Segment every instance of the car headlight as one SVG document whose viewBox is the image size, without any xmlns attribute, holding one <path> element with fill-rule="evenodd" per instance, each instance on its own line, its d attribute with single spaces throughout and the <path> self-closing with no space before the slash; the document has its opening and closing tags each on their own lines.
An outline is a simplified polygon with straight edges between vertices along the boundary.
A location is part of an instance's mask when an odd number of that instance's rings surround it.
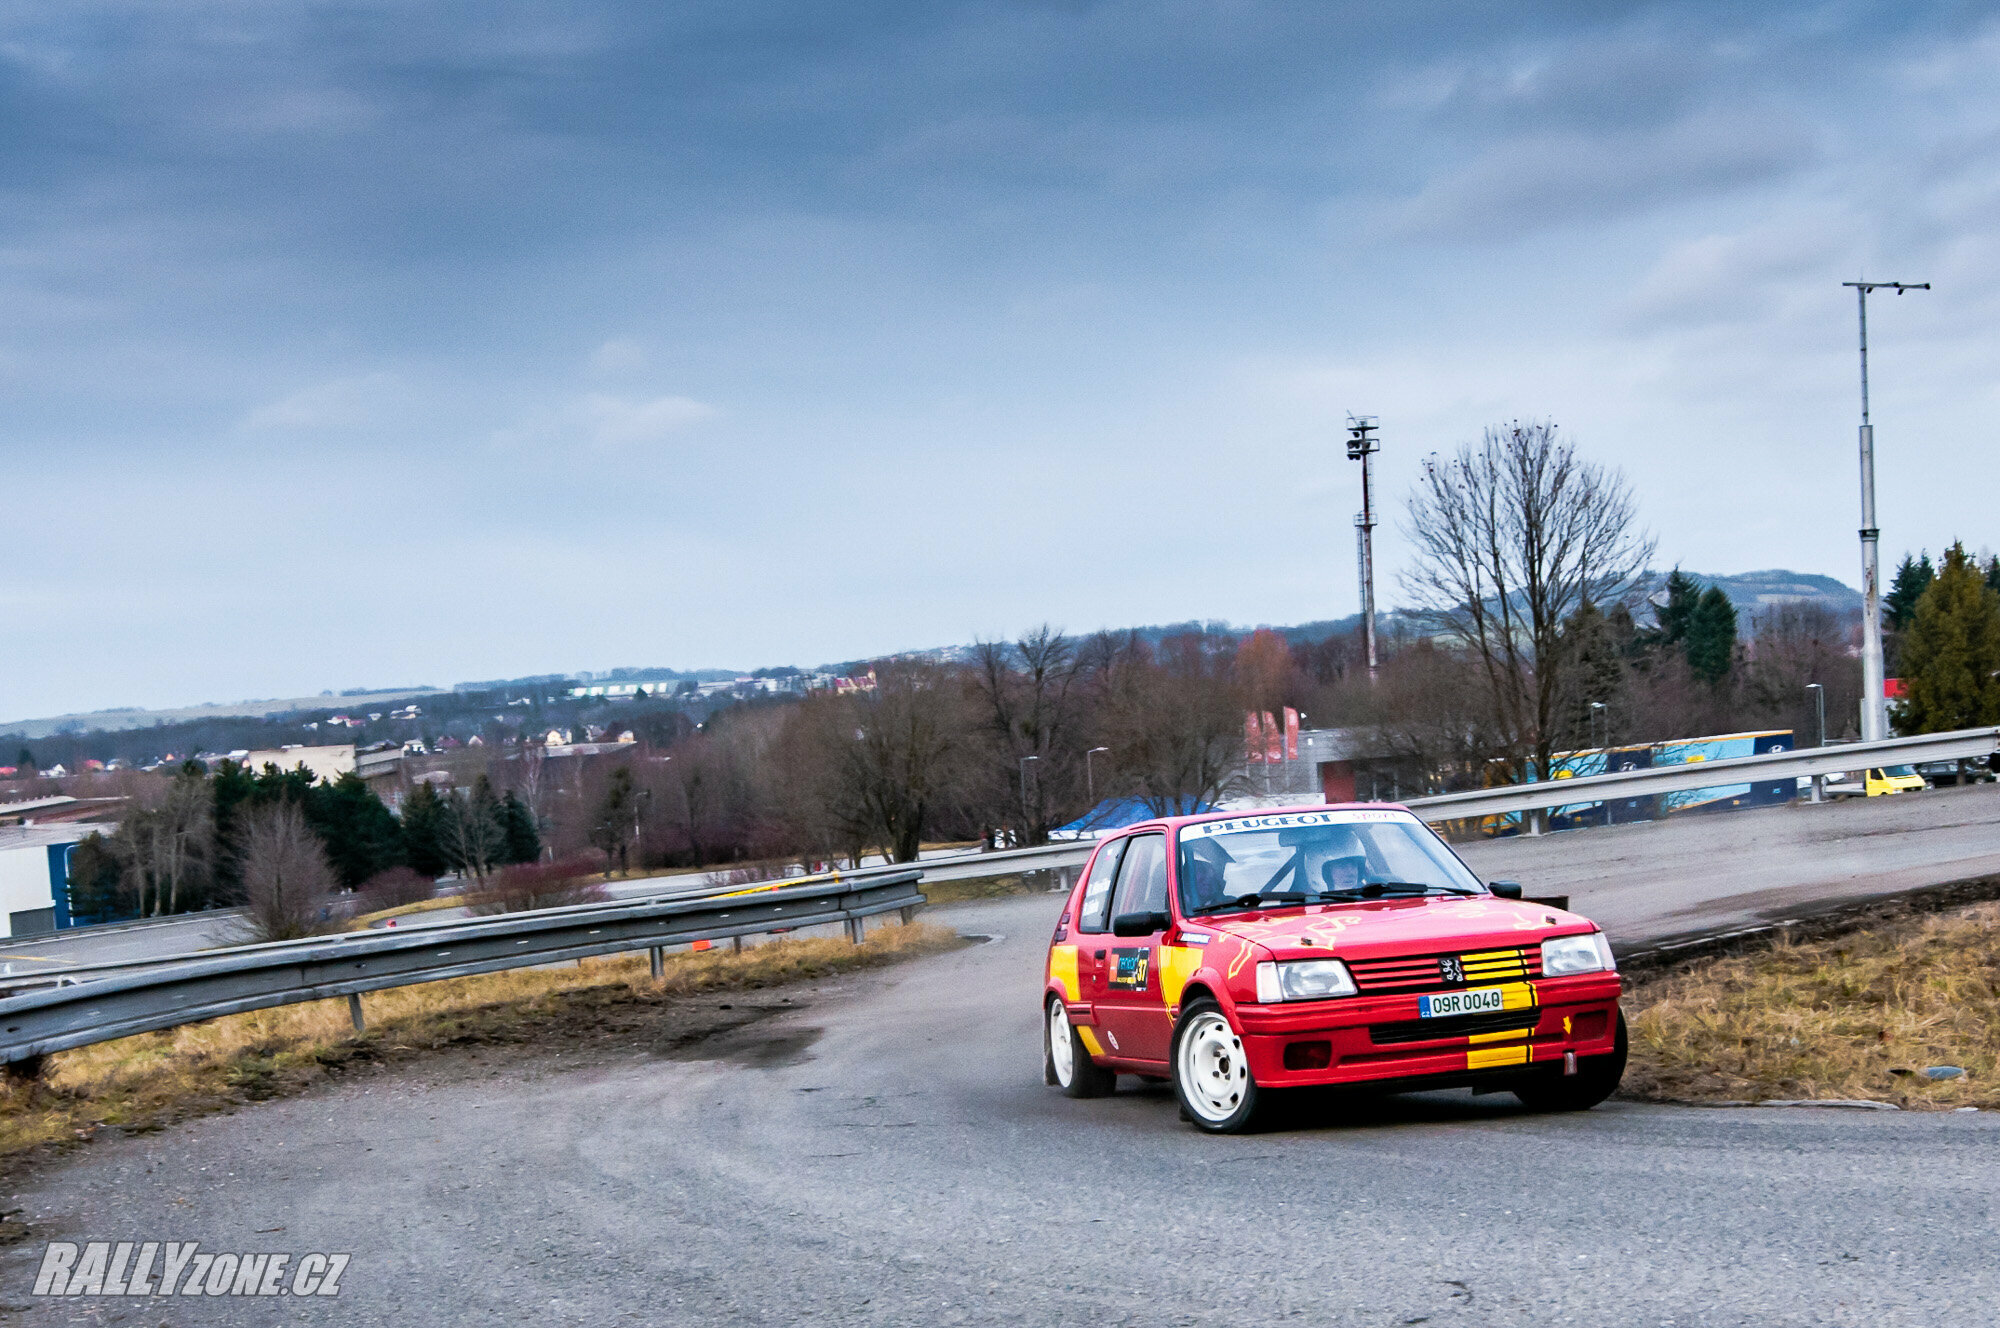
<svg viewBox="0 0 2000 1328">
<path fill-rule="evenodd" d="M 1561 976 L 1614 970 L 1615 964 L 1606 936 L 1601 931 L 1583 935 L 1575 935 L 1545 940 L 1541 946 L 1543 976 Z"/>
<path fill-rule="evenodd" d="M 1322 999 L 1355 995 L 1358 990 L 1345 964 L 1340 961 L 1328 959 L 1280 963 L 1267 961 L 1258 964 L 1256 970 L 1257 1000 L 1261 1003 Z"/>
</svg>

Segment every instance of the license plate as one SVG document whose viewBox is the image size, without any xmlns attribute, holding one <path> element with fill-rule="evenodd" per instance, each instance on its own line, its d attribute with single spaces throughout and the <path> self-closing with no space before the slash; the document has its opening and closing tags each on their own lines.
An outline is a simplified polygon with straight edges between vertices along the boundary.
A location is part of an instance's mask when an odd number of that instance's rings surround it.
<svg viewBox="0 0 2000 1328">
<path fill-rule="evenodd" d="M 1504 1008 L 1504 988 L 1491 988 L 1460 991 L 1420 997 L 1420 1016 L 1426 1018 L 1444 1017 L 1498 1011 Z"/>
</svg>

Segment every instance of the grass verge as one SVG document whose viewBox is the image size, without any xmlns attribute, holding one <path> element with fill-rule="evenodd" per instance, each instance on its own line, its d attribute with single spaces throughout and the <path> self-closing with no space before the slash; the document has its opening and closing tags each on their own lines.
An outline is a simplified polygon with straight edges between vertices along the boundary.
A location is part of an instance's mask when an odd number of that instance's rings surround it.
<svg viewBox="0 0 2000 1328">
<path fill-rule="evenodd" d="M 921 887 L 927 901 L 932 905 L 978 899 L 1006 897 L 1032 893 L 1048 893 L 1048 882 L 1039 873 L 1034 876 L 1020 874 L 939 882 L 925 882 Z"/>
<path fill-rule="evenodd" d="M 2000 1107 L 2000 903 L 1983 903 L 1942 913 L 1902 918 L 1830 938 L 1801 942 L 1780 937 L 1770 948 L 1749 954 L 1702 961 L 1682 970 L 1638 981 L 1626 997 L 1632 1056 L 1621 1092 L 1642 1099 L 1693 1102 L 1868 1098 L 1910 1108 Z M 1922 1073 L 1931 1066 L 1957 1066 L 1966 1072 L 1957 1078 L 1931 1081 Z"/>
<path fill-rule="evenodd" d="M 963 943 L 949 927 L 921 922 L 881 927 L 858 946 L 837 938 L 778 939 L 737 952 L 722 948 L 668 955 L 664 979 L 653 980 L 645 953 L 609 956 L 559 968 L 521 969 L 366 993 L 367 1032 L 354 1033 L 343 998 L 243 1014 L 50 1055 L 42 1077 L 34 1082 L 0 1081 L 0 1162 L 43 1146 L 87 1138 L 106 1125 L 140 1132 L 206 1112 L 297 1091 L 346 1066 L 465 1044 L 555 1042 L 601 1026 L 618 1006 L 638 1014 L 708 992 L 769 987 L 872 967 L 954 948 Z"/>
</svg>

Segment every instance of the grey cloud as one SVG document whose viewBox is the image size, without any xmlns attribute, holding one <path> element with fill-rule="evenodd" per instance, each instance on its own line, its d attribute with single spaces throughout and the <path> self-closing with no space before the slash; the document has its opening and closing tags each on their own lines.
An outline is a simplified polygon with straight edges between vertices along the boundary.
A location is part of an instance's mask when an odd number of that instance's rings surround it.
<svg viewBox="0 0 2000 1328">
<path fill-rule="evenodd" d="M 1464 168 L 1435 180 L 1403 205 L 1393 225 L 1403 235 L 1412 239 L 1480 242 L 1500 241 L 1630 214 L 1668 201 L 1685 202 L 1752 184 L 1769 183 L 1811 165 L 1818 153 L 1814 134 L 1788 117 L 1729 117 L 1710 115 L 1680 122 L 1660 131 L 1607 135 L 1540 135 L 1501 143 Z"/>
</svg>

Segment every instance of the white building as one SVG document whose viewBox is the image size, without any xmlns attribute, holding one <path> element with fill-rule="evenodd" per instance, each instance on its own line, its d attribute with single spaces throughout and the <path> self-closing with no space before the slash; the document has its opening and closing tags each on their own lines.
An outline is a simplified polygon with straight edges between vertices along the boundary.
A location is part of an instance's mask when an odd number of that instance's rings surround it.
<svg viewBox="0 0 2000 1328">
<path fill-rule="evenodd" d="M 302 768 L 315 776 L 316 781 L 332 783 L 342 775 L 356 770 L 356 747 L 352 744 L 323 746 L 288 745 L 280 748 L 246 752 L 239 763 L 252 774 L 261 773 L 266 765 L 272 765 L 286 773 Z"/>
<path fill-rule="evenodd" d="M 43 827 L 32 826 L 0 828 L 0 929 L 0 935 L 15 937 L 46 933 L 68 924 L 67 893 L 69 855 L 76 845 L 91 832 L 110 832 L 114 827 L 106 825 L 74 824 Z"/>
</svg>

